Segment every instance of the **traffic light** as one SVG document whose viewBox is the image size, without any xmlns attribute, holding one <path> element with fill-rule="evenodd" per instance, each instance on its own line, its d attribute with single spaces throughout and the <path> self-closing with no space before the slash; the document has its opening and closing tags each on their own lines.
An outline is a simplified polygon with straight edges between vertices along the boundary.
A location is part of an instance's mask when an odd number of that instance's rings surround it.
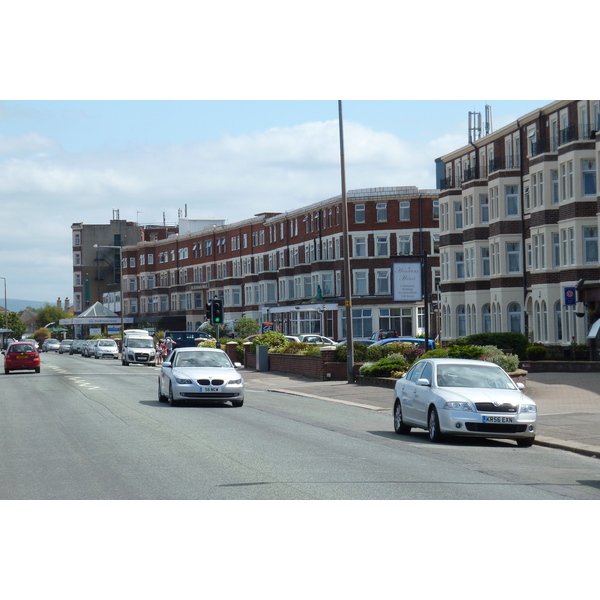
<svg viewBox="0 0 600 600">
<path fill-rule="evenodd" d="M 212 301 L 206 303 L 205 308 L 205 316 L 206 320 L 212 323 Z"/>
<path fill-rule="evenodd" d="M 218 325 L 223 323 L 223 303 L 221 299 L 215 298 L 212 302 L 212 317 L 211 321 L 213 325 Z"/>
</svg>

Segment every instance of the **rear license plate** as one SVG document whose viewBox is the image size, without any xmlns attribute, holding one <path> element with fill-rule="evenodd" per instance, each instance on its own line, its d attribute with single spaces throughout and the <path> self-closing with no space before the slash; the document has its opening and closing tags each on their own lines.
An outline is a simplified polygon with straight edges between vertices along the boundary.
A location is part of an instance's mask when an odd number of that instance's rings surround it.
<svg viewBox="0 0 600 600">
<path fill-rule="evenodd" d="M 483 415 L 482 418 L 482 422 L 485 423 L 513 423 L 514 421 L 514 417 L 496 416 L 491 416 Z"/>
<path fill-rule="evenodd" d="M 26 355 L 17 355 L 16 359 L 26 359 L 29 357 Z"/>
<path fill-rule="evenodd" d="M 218 387 L 214 387 L 204 386 L 206 387 L 201 387 L 200 390 L 202 392 L 216 392 L 220 391 L 220 388 Z"/>
</svg>

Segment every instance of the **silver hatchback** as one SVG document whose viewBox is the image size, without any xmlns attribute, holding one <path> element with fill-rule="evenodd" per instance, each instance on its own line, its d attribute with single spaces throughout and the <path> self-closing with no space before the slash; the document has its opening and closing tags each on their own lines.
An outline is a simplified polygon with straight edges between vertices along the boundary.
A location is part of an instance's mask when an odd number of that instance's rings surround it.
<svg viewBox="0 0 600 600">
<path fill-rule="evenodd" d="M 101 339 L 96 341 L 98 343 L 90 348 L 93 353 L 94 358 L 98 359 L 105 358 L 109 358 L 118 359 L 119 355 L 118 347 L 115 340 L 109 339 Z"/>
</svg>

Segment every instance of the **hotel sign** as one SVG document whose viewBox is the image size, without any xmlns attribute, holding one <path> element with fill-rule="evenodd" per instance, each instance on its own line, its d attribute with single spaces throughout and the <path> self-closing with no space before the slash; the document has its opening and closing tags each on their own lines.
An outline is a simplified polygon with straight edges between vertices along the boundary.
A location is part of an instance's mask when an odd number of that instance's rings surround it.
<svg viewBox="0 0 600 600">
<path fill-rule="evenodd" d="M 422 266 L 421 262 L 397 262 L 392 264 L 392 292 L 393 300 L 397 302 L 417 302 L 423 300 L 422 287 Z"/>
</svg>

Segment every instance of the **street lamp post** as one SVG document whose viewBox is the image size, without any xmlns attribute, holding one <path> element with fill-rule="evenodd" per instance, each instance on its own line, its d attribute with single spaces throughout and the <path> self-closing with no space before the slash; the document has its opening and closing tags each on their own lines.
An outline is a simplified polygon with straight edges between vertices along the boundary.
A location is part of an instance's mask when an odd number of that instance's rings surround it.
<svg viewBox="0 0 600 600">
<path fill-rule="evenodd" d="M 121 347 L 122 347 L 124 336 L 124 308 L 123 285 L 123 276 L 122 247 L 120 246 L 102 245 L 96 244 L 92 247 L 97 248 L 106 248 L 119 249 L 120 272 L 119 270 L 120 278 L 120 305 L 121 327 Z"/>
</svg>

